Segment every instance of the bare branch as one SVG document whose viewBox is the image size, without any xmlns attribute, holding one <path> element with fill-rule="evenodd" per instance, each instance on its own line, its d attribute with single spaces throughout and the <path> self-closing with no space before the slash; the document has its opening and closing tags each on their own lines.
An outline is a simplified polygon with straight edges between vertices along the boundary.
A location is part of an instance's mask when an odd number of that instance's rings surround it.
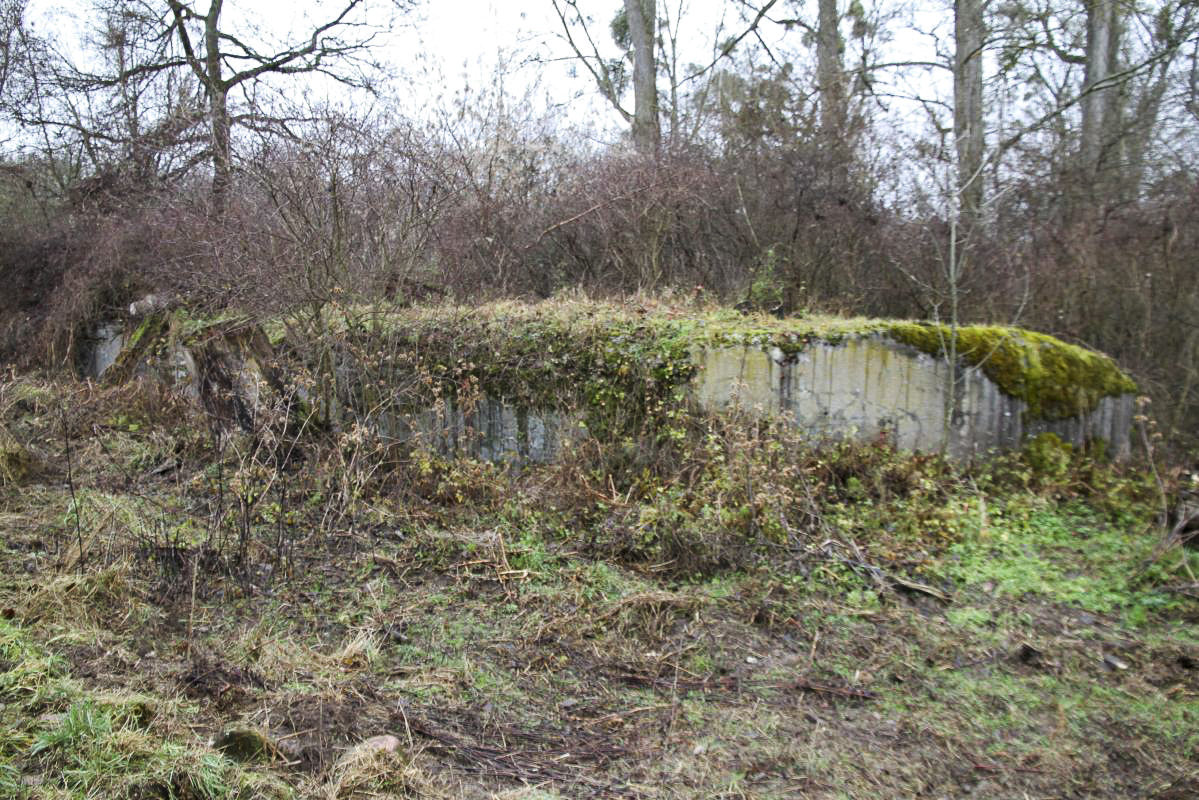
<svg viewBox="0 0 1199 800">
<path fill-rule="evenodd" d="M 576 19 L 574 23 L 569 21 L 558 0 L 550 0 L 562 27 L 563 35 L 577 58 L 593 77 L 601 93 L 628 123 L 634 117 L 620 103 L 615 81 L 591 36 L 585 21 L 574 0 L 564 0 L 565 4 L 574 10 Z M 585 55 L 571 32 L 575 24 L 580 26 L 591 50 L 591 55 Z M 593 58 L 596 65 L 591 64 Z"/>
</svg>

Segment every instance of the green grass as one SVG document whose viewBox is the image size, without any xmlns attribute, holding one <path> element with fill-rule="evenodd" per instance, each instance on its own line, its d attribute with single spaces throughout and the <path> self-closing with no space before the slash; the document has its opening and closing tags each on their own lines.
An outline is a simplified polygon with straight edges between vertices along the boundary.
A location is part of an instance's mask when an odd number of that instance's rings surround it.
<svg viewBox="0 0 1199 800">
<path fill-rule="evenodd" d="M 195 576 L 167 572 L 136 545 L 167 534 L 192 547 L 238 534 L 215 506 L 213 451 L 169 437 L 150 414 L 137 430 L 100 427 L 79 444 L 77 489 L 89 559 L 70 563 L 75 537 L 68 490 L 56 478 L 0 492 L 0 611 L 0 797 L 334 797 L 414 794 L 432 799 L 634 794 L 658 800 L 719 797 L 1149 796 L 1199 770 L 1196 604 L 1167 589 L 1199 564 L 1178 549 L 1150 563 L 1161 533 L 1150 529 L 1152 485 L 1132 467 L 1110 467 L 1064 451 L 1047 471 L 1023 453 L 974 470 L 873 445 L 811 446 L 785 428 L 722 417 L 690 419 L 684 436 L 649 462 L 611 480 L 612 449 L 512 475 L 470 462 L 437 463 L 429 489 L 413 489 L 421 469 L 401 464 L 335 513 L 345 440 L 333 432 L 304 443 L 304 459 L 262 479 L 294 491 L 277 510 L 294 516 L 290 558 L 274 563 L 274 525 L 254 521 L 244 562 L 212 560 Z M 223 731 L 254 729 L 292 750 L 285 758 L 235 764 L 209 746 Z M 367 760 L 353 773 L 337 763 L 358 741 L 384 732 L 400 738 L 403 752 Z M 177 451 L 185 455 L 176 475 L 124 490 L 126 469 Z M 118 405 L 94 410 L 103 419 L 140 419 Z M 500 751 L 506 777 L 478 757 Z M 931 586 L 940 599 L 891 579 Z"/>
<path fill-rule="evenodd" d="M 249 797 L 280 797 L 288 795 L 286 788 L 267 777 L 250 775 L 222 756 L 206 751 L 201 742 L 176 737 L 177 711 L 169 701 L 120 692 L 96 691 L 71 678 L 63 662 L 32 641 L 24 629 L 0 619 L 0 728 L 0 787 L 7 797 L 46 796 L 32 793 L 35 785 L 40 792 L 55 791 L 57 796 L 75 798 L 138 796 L 145 793 L 170 797 L 183 796 L 204 800 Z M 36 782 L 24 781 L 22 775 L 39 775 Z"/>
<path fill-rule="evenodd" d="M 1125 613 L 1133 620 L 1144 620 L 1147 610 L 1163 610 L 1179 602 L 1157 589 L 1164 565 L 1148 562 L 1159 540 L 1139 533 L 1136 521 L 1126 518 L 1114 522 L 1096 510 L 1079 503 L 1061 505 L 1035 499 L 990 506 L 983 526 L 975 514 L 965 519 L 972 521 L 961 540 L 950 545 L 935 570 L 965 589 L 985 586 L 1000 598 L 1033 598 L 1098 613 Z M 1178 556 L 1199 567 L 1199 559 L 1185 551 Z"/>
</svg>

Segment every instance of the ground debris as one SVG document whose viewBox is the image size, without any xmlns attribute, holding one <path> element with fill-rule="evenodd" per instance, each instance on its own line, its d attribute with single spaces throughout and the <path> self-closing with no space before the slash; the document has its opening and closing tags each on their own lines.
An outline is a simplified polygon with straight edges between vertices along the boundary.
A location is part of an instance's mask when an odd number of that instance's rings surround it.
<svg viewBox="0 0 1199 800">
<path fill-rule="evenodd" d="M 196 655 L 179 680 L 180 687 L 188 697 L 213 701 L 221 708 L 228 708 L 244 702 L 248 698 L 250 689 L 261 690 L 267 688 L 266 680 L 259 674 L 251 670 L 218 661 L 216 658 Z"/>
<path fill-rule="evenodd" d="M 631 686 L 640 686 L 662 691 L 684 691 L 740 693 L 766 690 L 781 691 L 800 691 L 848 699 L 867 700 L 875 699 L 877 695 L 872 691 L 846 686 L 838 686 L 803 678 L 787 680 L 770 680 L 744 679 L 734 676 L 689 677 L 648 672 L 621 667 L 610 667 L 604 672 L 608 677 Z"/>
<path fill-rule="evenodd" d="M 272 760 L 279 757 L 279 751 L 275 744 L 262 732 L 246 728 L 233 728 L 225 732 L 214 740 L 212 747 L 232 759 L 245 762 L 265 759 Z"/>
<path fill-rule="evenodd" d="M 567 784 L 582 784 L 611 796 L 634 796 L 619 783 L 600 780 L 589 775 L 587 771 L 633 755 L 629 747 L 593 730 L 575 730 L 545 726 L 526 728 L 485 723 L 478 714 L 466 710 L 454 711 L 430 708 L 405 708 L 401 706 L 392 719 L 392 725 L 429 740 L 432 748 L 452 757 L 468 770 L 483 772 L 493 776 L 528 782 L 552 781 Z"/>
</svg>

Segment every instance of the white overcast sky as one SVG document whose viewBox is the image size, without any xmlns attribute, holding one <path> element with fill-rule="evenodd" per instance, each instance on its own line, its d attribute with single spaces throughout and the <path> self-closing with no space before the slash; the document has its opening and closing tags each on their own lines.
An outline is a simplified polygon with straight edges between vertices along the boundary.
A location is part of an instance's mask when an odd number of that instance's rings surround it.
<svg viewBox="0 0 1199 800">
<path fill-rule="evenodd" d="M 498 65 L 505 64 L 504 87 L 511 96 L 520 96 L 528 87 L 535 87 L 531 101 L 542 108 L 551 106 L 565 111 L 567 119 L 614 133 L 624 127 L 619 118 L 599 97 L 590 74 L 574 65 L 550 0 L 421 0 L 414 11 L 398 19 L 394 32 L 382 40 L 375 55 L 393 67 L 397 77 L 387 88 L 405 112 L 416 115 L 468 86 L 475 91 L 494 84 Z M 340 0 L 226 0 L 223 18 L 228 31 L 241 32 L 251 25 L 260 29 L 263 37 L 296 42 L 314 20 L 322 20 L 342 6 Z M 678 19 L 683 62 L 708 63 L 719 28 L 722 38 L 741 31 L 744 25 L 737 11 L 738 4 L 725 0 L 659 0 L 659 13 Z M 943 0 L 913 0 L 902 18 L 887 25 L 895 38 L 888 48 L 904 58 L 931 59 L 934 55 L 932 38 L 915 33 L 915 29 L 932 30 L 944 37 L 953 30 Z M 70 37 L 84 35 L 92 22 L 85 9 L 96 7 L 96 0 L 31 0 L 30 16 L 37 28 Z M 580 0 L 579 5 L 593 20 L 592 36 L 606 54 L 615 55 L 608 26 L 623 0 Z M 799 31 L 784 33 L 780 26 L 763 23 L 760 33 L 773 46 L 784 40 L 795 48 Z M 337 97 L 342 90 L 333 84 L 311 83 L 312 92 Z M 907 85 L 901 90 L 927 93 L 933 87 Z M 804 3 L 804 14 L 814 16 L 814 3 Z M 198 0 L 199 7 L 206 8 L 208 0 Z M 388 0 L 370 0 L 383 7 Z"/>
<path fill-rule="evenodd" d="M 494 80 L 498 64 L 506 64 L 506 88 L 514 94 L 536 85 L 535 99 L 565 108 L 570 116 L 606 127 L 622 127 L 618 117 L 597 95 L 593 78 L 575 63 L 550 0 L 464 0 L 460 2 L 426 2 L 412 18 L 410 27 L 398 32 L 389 60 L 417 80 L 413 88 L 419 95 L 436 91 L 439 73 L 449 91 L 466 84 L 478 88 Z M 732 3 L 721 0 L 665 0 L 659 9 L 676 17 L 681 6 L 680 44 L 686 62 L 707 63 L 711 58 L 717 29 L 723 21 L 726 32 L 738 27 L 739 19 Z M 590 33 L 605 55 L 616 55 L 608 28 L 623 0 L 582 0 L 579 5 L 593 20 Z M 777 37 L 778 33 L 765 27 L 764 35 Z"/>
</svg>

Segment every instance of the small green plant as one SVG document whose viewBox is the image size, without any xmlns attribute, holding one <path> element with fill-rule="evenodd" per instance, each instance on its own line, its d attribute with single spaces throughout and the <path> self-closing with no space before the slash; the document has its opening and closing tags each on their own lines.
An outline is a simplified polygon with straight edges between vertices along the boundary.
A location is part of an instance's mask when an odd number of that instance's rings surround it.
<svg viewBox="0 0 1199 800">
<path fill-rule="evenodd" d="M 991 612 L 983 608 L 966 606 L 966 607 L 951 608 L 946 611 L 946 617 L 950 623 L 957 627 L 980 628 L 992 622 L 992 616 Z"/>
<path fill-rule="evenodd" d="M 169 727 L 159 728 L 160 702 L 143 696 L 90 691 L 68 676 L 64 664 L 31 641 L 26 631 L 0 619 L 0 729 L 7 732 L 0 737 L 0 789 L 7 790 L 19 780 L 18 771 L 41 773 L 43 790 L 79 797 L 162 796 L 217 800 L 241 796 L 243 789 L 259 792 L 266 797 L 279 797 L 284 793 L 277 781 L 250 776 L 226 759 L 205 750 L 183 745 L 170 736 Z M 18 759 L 25 764 L 22 771 L 4 759 Z M 4 797 L 23 797 L 24 785 L 20 791 L 5 793 Z"/>
<path fill-rule="evenodd" d="M 1143 621 L 1146 609 L 1159 608 L 1172 602 L 1156 590 L 1153 584 L 1169 580 L 1165 574 L 1136 572 L 1157 540 L 1151 535 L 1130 534 L 1126 525 L 1111 522 L 1096 511 L 1076 503 L 1060 504 L 1042 499 L 1029 506 L 1012 503 L 991 506 L 985 527 L 976 527 L 960 541 L 949 547 L 937 570 L 964 587 L 987 585 L 998 595 L 1015 598 L 1033 596 L 1095 612 L 1127 611 Z"/>
<path fill-rule="evenodd" d="M 747 292 L 746 303 L 756 310 L 772 310 L 780 306 L 784 299 L 784 285 L 779 273 L 779 258 L 776 250 L 772 247 L 766 250 L 763 254 Z"/>
<path fill-rule="evenodd" d="M 1074 449 L 1071 445 L 1062 441 L 1060 437 L 1053 433 L 1042 433 L 1029 440 L 1022 449 L 1022 454 L 1025 461 L 1037 477 L 1048 480 L 1056 480 L 1065 477 L 1071 466 L 1074 459 Z"/>
</svg>

